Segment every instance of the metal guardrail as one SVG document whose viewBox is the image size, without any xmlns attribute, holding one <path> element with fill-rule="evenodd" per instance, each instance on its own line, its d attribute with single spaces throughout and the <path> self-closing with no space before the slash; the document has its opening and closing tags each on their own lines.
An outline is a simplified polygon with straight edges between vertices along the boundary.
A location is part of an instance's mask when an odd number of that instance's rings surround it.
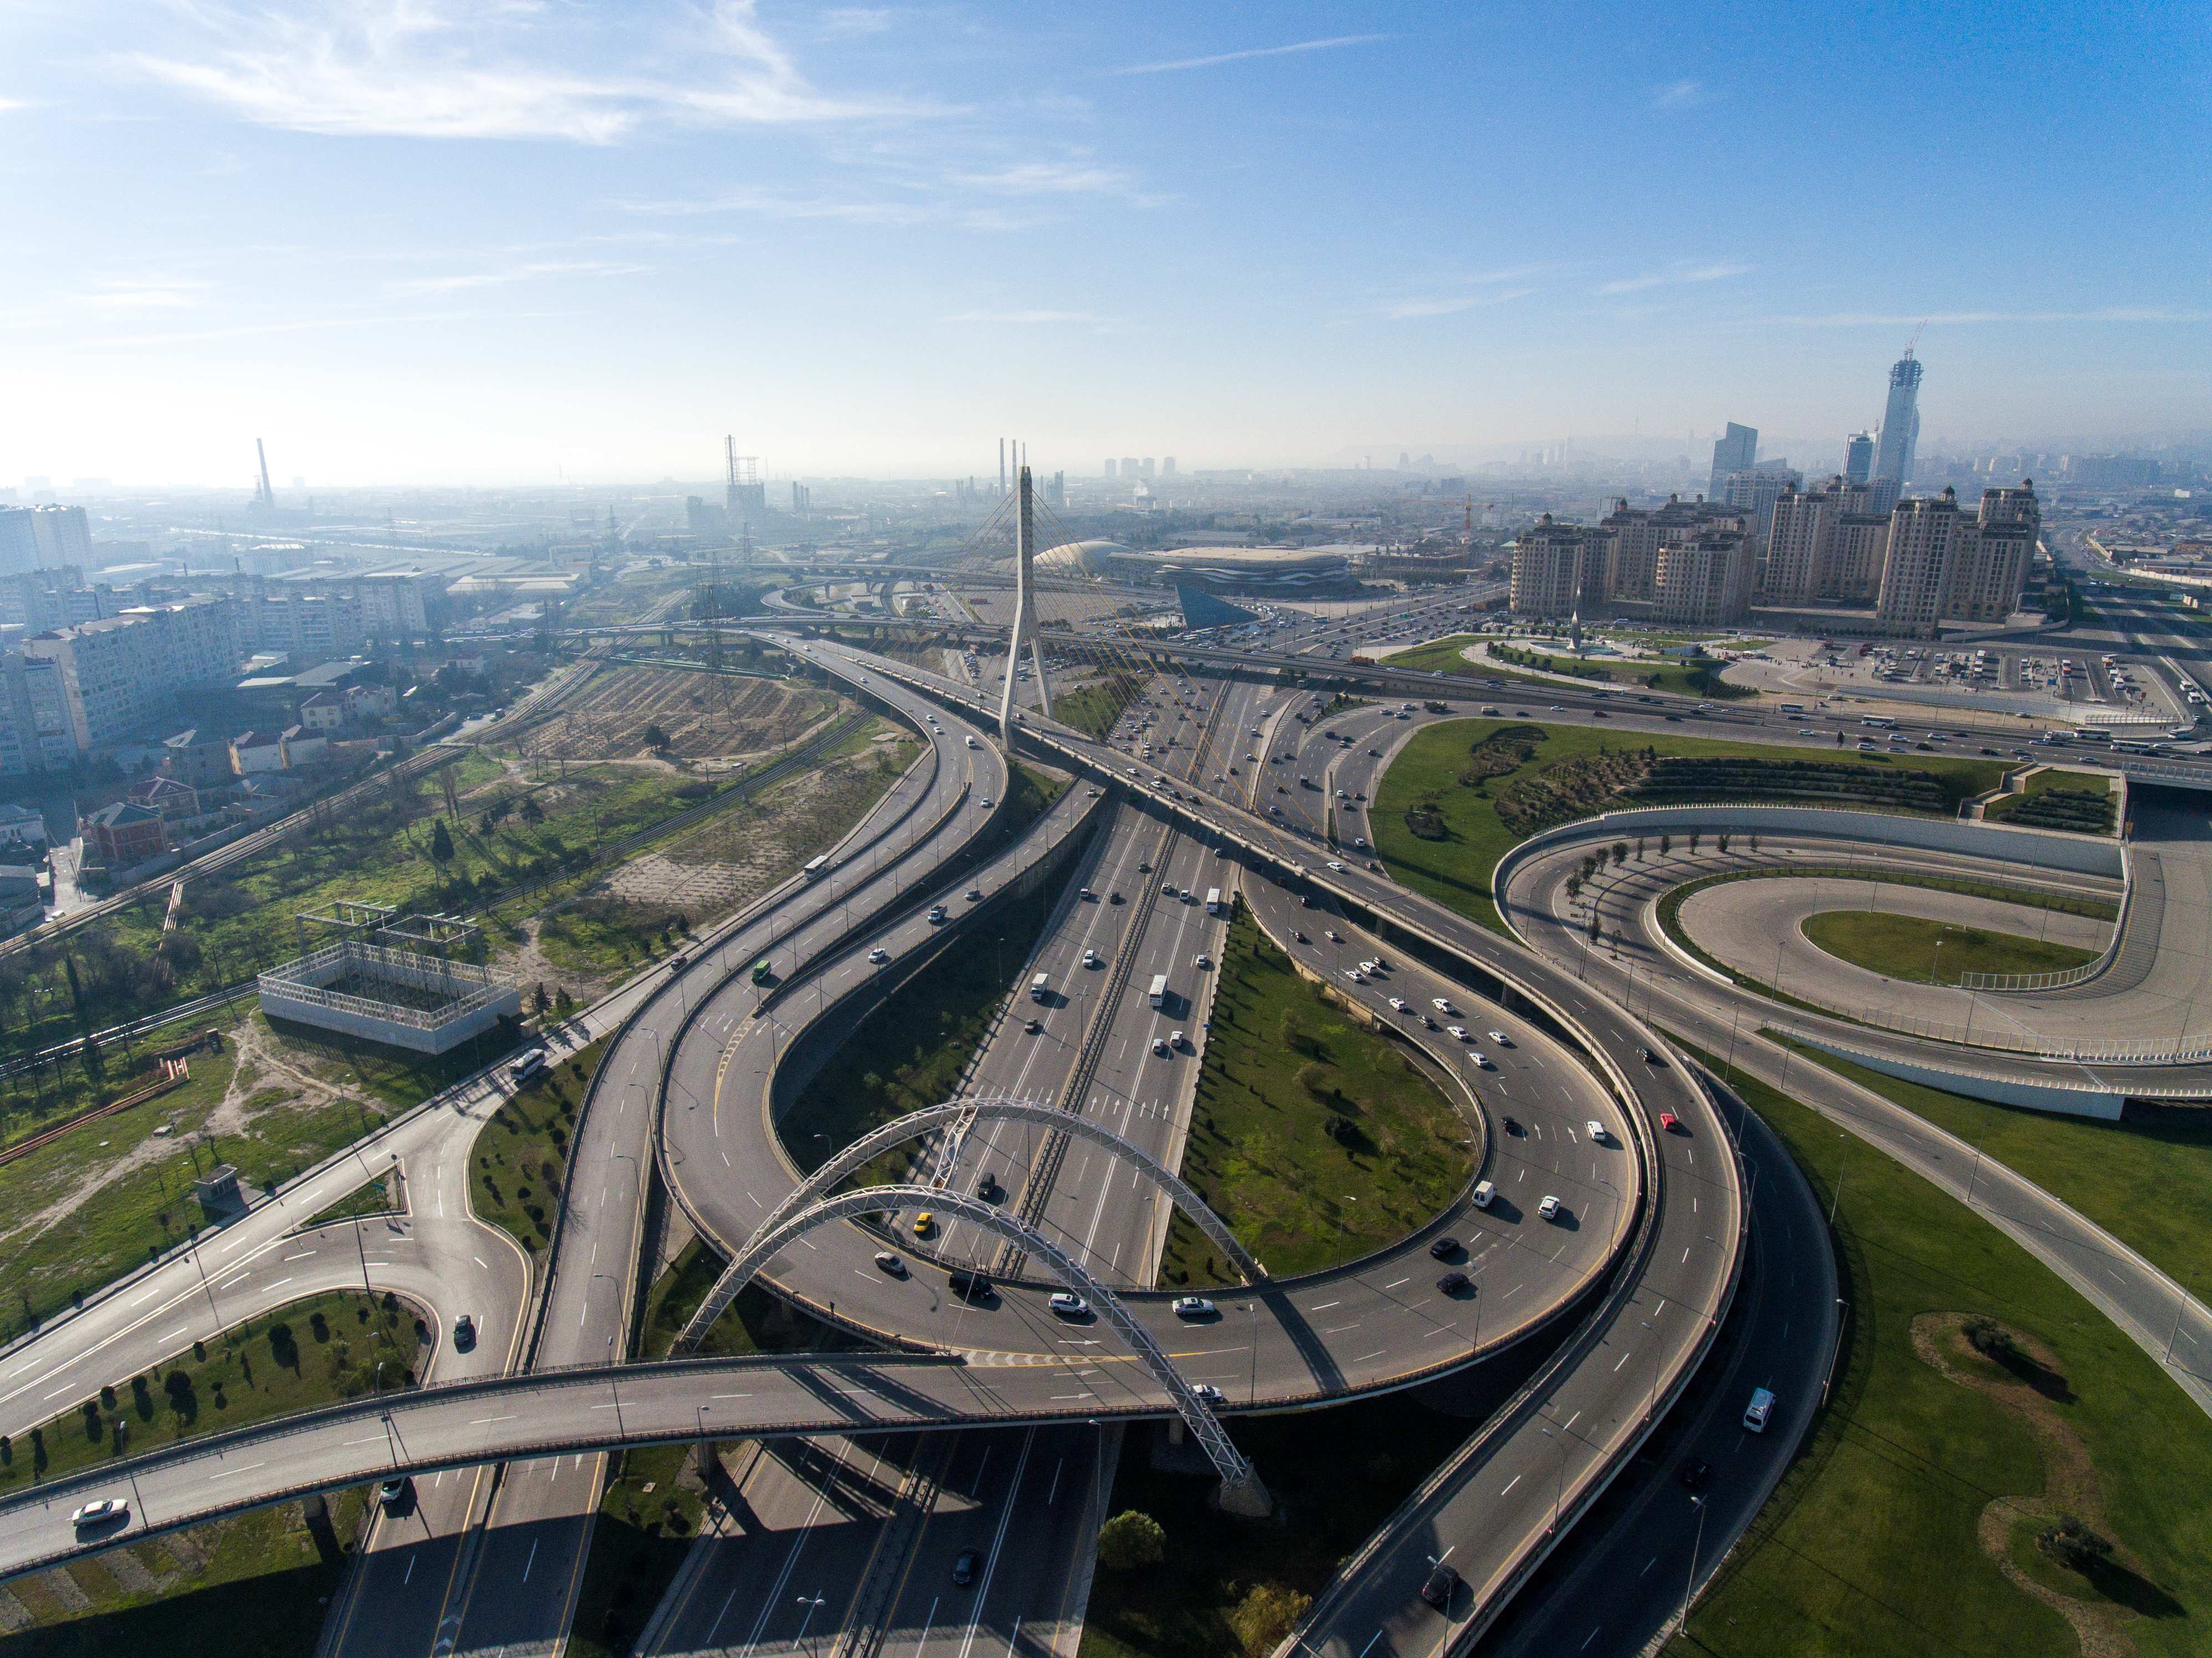
<svg viewBox="0 0 2212 1658">
<path fill-rule="evenodd" d="M 2069 969 L 2034 973 L 1999 973 L 1968 971 L 1962 974 L 1957 987 L 1972 991 L 2031 992 L 2063 987 L 2083 982 L 2101 972 L 2108 963 L 2102 957 Z"/>
</svg>

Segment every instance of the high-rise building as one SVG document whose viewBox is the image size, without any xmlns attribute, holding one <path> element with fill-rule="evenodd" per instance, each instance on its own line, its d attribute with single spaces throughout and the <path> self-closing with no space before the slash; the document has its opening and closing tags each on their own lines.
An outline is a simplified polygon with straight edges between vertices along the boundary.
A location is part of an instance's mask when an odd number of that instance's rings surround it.
<svg viewBox="0 0 2212 1658">
<path fill-rule="evenodd" d="M 1877 619 L 1890 633 L 1911 637 L 1932 637 L 1942 614 L 1949 562 L 1959 519 L 1954 493 L 1948 488 L 1941 497 L 1899 500 L 1892 513 L 1884 569 L 1876 606 Z"/>
<path fill-rule="evenodd" d="M 1830 536 L 1828 557 L 1819 583 L 1819 598 L 1850 605 L 1872 604 L 1881 589 L 1888 544 L 1891 515 L 1869 509 L 1860 513 L 1846 509 L 1837 513 Z"/>
<path fill-rule="evenodd" d="M 1948 620 L 2000 623 L 2019 608 L 2039 531 L 2039 504 L 2029 479 L 2017 488 L 1995 488 L 1984 491 L 1977 519 L 1970 523 L 1961 519 L 1948 574 L 1943 614 Z"/>
<path fill-rule="evenodd" d="M 1153 458 L 1146 457 L 1141 459 L 1139 464 L 1139 475 L 1141 479 L 1150 482 L 1155 476 L 1155 461 Z"/>
<path fill-rule="evenodd" d="M 1616 500 L 1613 512 L 1601 522 L 1597 530 L 1605 538 L 1608 597 L 1615 600 L 1641 602 L 1654 598 L 1658 553 L 1663 546 L 1692 540 L 1705 527 L 1749 529 L 1748 519 L 1712 501 L 1686 501 L 1673 495 L 1658 509 L 1629 508 L 1625 500 Z"/>
<path fill-rule="evenodd" d="M 1863 484 L 1871 477 L 1876 444 L 1875 435 L 1871 430 L 1851 433 L 1846 437 L 1844 465 L 1841 476 L 1847 483 Z"/>
<path fill-rule="evenodd" d="M 1901 486 L 1911 480 L 1920 423 L 1917 399 L 1923 370 L 1909 345 L 1904 355 L 1890 370 L 1888 394 L 1877 443 L 1872 477 L 1893 482 Z"/>
<path fill-rule="evenodd" d="M 1749 519 L 1751 533 L 1764 544 L 1770 533 L 1774 505 L 1785 490 L 1802 487 L 1803 475 L 1785 466 L 1749 468 L 1730 473 L 1723 481 L 1718 501 L 1729 507 L 1742 513 Z"/>
<path fill-rule="evenodd" d="M 1115 458 L 1106 458 L 1103 463 L 1103 477 L 1109 480 L 1116 479 L 1118 475 L 1118 465 Z"/>
<path fill-rule="evenodd" d="M 1839 494 L 1832 486 L 1805 495 L 1789 486 L 1777 497 L 1771 510 L 1760 591 L 1769 604 L 1803 604 L 1818 596 L 1830 561 Z"/>
<path fill-rule="evenodd" d="M 1660 549 L 1655 581 L 1654 616 L 1660 621 L 1695 627 L 1723 627 L 1741 620 L 1748 606 L 1755 562 L 1753 539 L 1741 530 L 1709 528 L 1686 540 Z"/>
<path fill-rule="evenodd" d="M 46 505 L 27 507 L 0 508 L 0 574 L 69 565 L 89 566 L 93 562 L 88 519 L 82 507 Z"/>
<path fill-rule="evenodd" d="M 1163 458 L 1161 463 L 1161 476 L 1164 477 L 1177 475 L 1176 458 L 1170 455 Z"/>
<path fill-rule="evenodd" d="M 1708 498 L 1717 502 L 1722 497 L 1723 485 L 1729 474 L 1750 470 L 1755 465 L 1758 430 L 1729 421 L 1726 425 L 1723 435 L 1715 442 Z"/>
<path fill-rule="evenodd" d="M 1509 604 L 1513 614 L 1541 619 L 1565 619 L 1577 615 L 1595 615 L 1605 604 L 1607 536 L 1578 525 L 1558 523 L 1547 513 L 1515 541 L 1511 556 Z"/>
<path fill-rule="evenodd" d="M 1121 457 L 1120 465 L 1120 476 L 1123 481 L 1136 481 L 1140 477 L 1139 461 L 1136 457 Z"/>
</svg>

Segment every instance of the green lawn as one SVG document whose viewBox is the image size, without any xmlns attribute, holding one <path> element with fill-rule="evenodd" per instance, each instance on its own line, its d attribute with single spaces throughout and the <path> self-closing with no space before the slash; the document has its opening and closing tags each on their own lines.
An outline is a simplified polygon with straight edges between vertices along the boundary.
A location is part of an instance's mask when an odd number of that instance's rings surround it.
<svg viewBox="0 0 2212 1658">
<path fill-rule="evenodd" d="M 1138 673 L 1116 671 L 1054 698 L 1053 714 L 1055 719 L 1094 738 L 1102 738 L 1110 730 L 1131 701 L 1143 691 L 1145 681 Z"/>
<path fill-rule="evenodd" d="M 1754 696 L 1756 692 L 1723 682 L 1719 677 L 1726 664 L 1714 659 L 1638 661 L 1604 657 L 1577 659 L 1571 655 L 1501 643 L 1495 645 L 1504 663 L 1553 673 L 1559 673 L 1606 685 L 1671 693 L 1691 697 L 1731 699 Z"/>
<path fill-rule="evenodd" d="M 471 1206 L 477 1218 L 509 1232 L 535 1260 L 550 1247 L 578 1111 L 609 1038 L 605 1038 L 549 1066 L 528 1086 L 509 1097 L 478 1133 L 471 1145 Z"/>
<path fill-rule="evenodd" d="M 1546 1344 L 1533 1343 L 1445 1383 L 1454 1413 L 1432 1409 L 1427 1388 L 1316 1411 L 1239 1418 L 1232 1432 L 1280 1506 L 1274 1519 L 1256 1522 L 1224 1515 L 1207 1502 L 1215 1483 L 1206 1476 L 1162 1472 L 1150 1465 L 1156 1425 L 1133 1425 L 1127 1433 L 1108 1512 L 1147 1514 L 1164 1528 L 1165 1558 L 1158 1566 L 1123 1573 L 1099 1568 L 1088 1601 L 1079 1658 L 1266 1658 L 1304 1606 L 1431 1471 L 1472 1434 L 1488 1413 L 1504 1403 L 1541 1357 Z"/>
<path fill-rule="evenodd" d="M 369 1499 L 362 1487 L 333 1494 L 325 1519 L 308 1523 L 296 1502 L 254 1511 L 82 1561 L 61 1572 L 18 1578 L 8 1590 L 39 1622 L 0 1638 L 6 1658 L 114 1658 L 114 1654 L 160 1653 L 163 1658 L 298 1658 L 316 1649 L 328 1601 L 340 1591 Z"/>
<path fill-rule="evenodd" d="M 295 1303 L 231 1327 L 212 1341 L 199 1342 L 143 1373 L 78 1401 L 13 1442 L 0 1436 L 0 1492 L 91 1469 L 119 1455 L 141 1455 L 213 1432 L 234 1429 L 370 1392 L 380 1379 L 384 1388 L 410 1386 L 422 1342 L 413 1309 L 388 1295 L 374 1301 L 359 1291 L 336 1291 Z"/>
<path fill-rule="evenodd" d="M 1599 727 L 1464 719 L 1441 722 L 1419 730 L 1393 762 L 1378 792 L 1370 828 L 1379 853 L 1397 879 L 1486 925 L 1503 930 L 1491 896 L 1491 878 L 1499 859 L 1523 838 L 1546 827 L 1626 805 L 1758 798 L 1953 814 L 1960 801 L 1995 786 L 2003 768 L 1992 762 L 1791 748 L 1684 737 L 1618 733 Z"/>
<path fill-rule="evenodd" d="M 1452 1103 L 1394 1041 L 1357 1023 L 1308 980 L 1240 908 L 1224 950 L 1182 1174 L 1273 1275 L 1307 1272 L 1391 1243 L 1433 1218 L 1464 1185 L 1471 1172 L 1470 1130 Z M 1232 1282 L 1231 1270 L 1185 1217 L 1176 1216 L 1158 1278 L 1163 1286 Z"/>
<path fill-rule="evenodd" d="M 2031 826 L 2101 835 L 2111 834 L 2116 818 L 2118 800 L 2108 775 L 2045 768 L 2028 774 L 2020 791 L 1990 801 L 1984 807 L 1985 818 Z"/>
<path fill-rule="evenodd" d="M 1905 1107 L 1968 1142 L 2102 1226 L 2180 1282 L 2197 1276 L 2197 1291 L 2204 1293 L 2203 1268 L 2212 1259 L 2212 1119 L 2198 1108 L 2131 1105 L 2119 1124 L 1980 1102 L 1883 1074 L 1792 1042 L 1796 1051 Z"/>
<path fill-rule="evenodd" d="M 1976 1542 L 1983 1508 L 2000 1497 L 2039 1495 L 2045 1483 L 2044 1453 L 2033 1431 L 1993 1400 L 1940 1374 L 1914 1352 L 1911 1323 L 1922 1315 L 1985 1315 L 2051 1350 L 2062 1381 L 2045 1382 L 2051 1419 L 2077 1437 L 2100 1479 L 2108 1533 L 2132 1554 L 2143 1582 L 2124 1590 L 2158 1614 L 2132 1620 L 2126 1631 L 2145 1655 L 2202 1654 L 2212 1643 L 2212 1510 L 2202 1499 L 2212 1474 L 2212 1424 L 2136 1346 L 2058 1278 L 1962 1205 L 1756 1080 L 1736 1076 L 1735 1084 L 1787 1143 L 1826 1207 L 1842 1170 L 1838 1222 L 1849 1319 L 1837 1390 L 1796 1462 L 1670 1652 L 1722 1658 L 1884 1658 L 1904 1652 L 2070 1658 L 2079 1646 L 2064 1620 L 2011 1585 Z"/>
<path fill-rule="evenodd" d="M 1965 973 L 2038 973 L 2063 971 L 2095 960 L 2100 952 L 2014 934 L 1951 924 L 1917 916 L 1861 909 L 1839 909 L 1808 915 L 1802 928 L 1808 939 L 1823 950 L 1860 967 L 1910 982 L 1956 986 Z"/>
</svg>

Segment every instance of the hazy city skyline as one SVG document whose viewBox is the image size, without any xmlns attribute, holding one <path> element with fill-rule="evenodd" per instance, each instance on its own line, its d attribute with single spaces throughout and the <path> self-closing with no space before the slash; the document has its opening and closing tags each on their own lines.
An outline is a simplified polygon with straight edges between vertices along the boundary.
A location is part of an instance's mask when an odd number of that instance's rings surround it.
<svg viewBox="0 0 2212 1658">
<path fill-rule="evenodd" d="M 1466 19 L 1411 7 L 1060 16 L 980 6 L 524 8 L 446 0 L 400 7 L 15 8 L 0 27 L 0 169 L 15 258 L 0 274 L 11 372 L 0 408 L 0 484 L 32 476 L 245 486 L 258 434 L 278 476 L 327 483 L 712 477 L 725 430 L 776 473 L 981 474 L 999 433 L 1022 433 L 1042 465 L 1082 476 L 1135 444 L 1184 467 L 1337 464 L 1610 432 L 1709 444 L 1728 418 L 1818 442 L 1792 461 L 1820 475 L 1840 467 L 1844 435 L 1879 422 L 1887 367 L 1923 320 L 1923 454 L 1952 440 L 2110 440 L 2212 425 L 2197 164 L 2207 138 L 2202 22 L 2174 8 L 2051 7 L 1995 20 L 1881 7 L 1795 22 L 1719 12 L 1580 21 L 1518 9 Z M 2107 118 L 2120 106 L 2161 112 L 2152 125 Z"/>
</svg>

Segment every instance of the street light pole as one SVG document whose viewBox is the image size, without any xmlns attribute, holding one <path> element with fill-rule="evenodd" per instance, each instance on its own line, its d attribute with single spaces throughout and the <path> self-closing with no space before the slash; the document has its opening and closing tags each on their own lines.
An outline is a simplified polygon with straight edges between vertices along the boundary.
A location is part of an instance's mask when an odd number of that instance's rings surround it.
<svg viewBox="0 0 2212 1658">
<path fill-rule="evenodd" d="M 1692 1598 L 1694 1591 L 1697 1562 L 1701 1547 L 1702 1535 L 1707 1509 L 1703 1498 L 1693 1497 L 1691 1502 L 1699 1509 L 1698 1524 L 1693 1540 L 1693 1546 L 1680 1617 L 1680 1626 L 1686 1631 Z"/>
</svg>

